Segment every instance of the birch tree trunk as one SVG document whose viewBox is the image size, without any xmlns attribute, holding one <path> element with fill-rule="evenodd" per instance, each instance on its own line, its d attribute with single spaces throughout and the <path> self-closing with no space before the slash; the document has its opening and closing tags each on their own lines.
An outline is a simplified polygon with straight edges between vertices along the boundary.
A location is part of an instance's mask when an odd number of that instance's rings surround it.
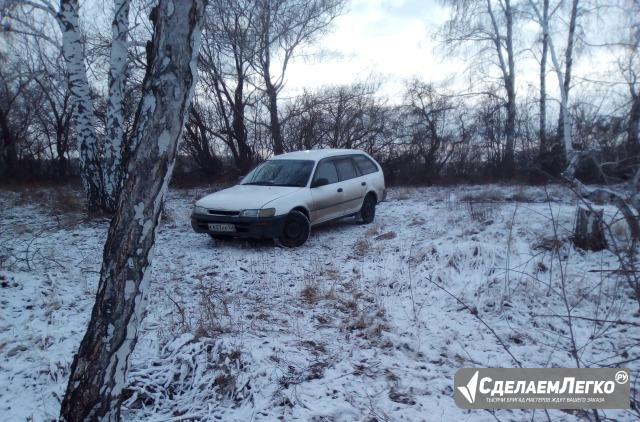
<svg viewBox="0 0 640 422">
<path fill-rule="evenodd" d="M 569 163 L 573 157 L 572 136 L 572 122 L 569 107 L 569 94 L 571 83 L 571 76 L 573 60 L 573 50 L 575 38 L 575 33 L 579 0 L 573 0 L 572 5 L 567 40 L 567 46 L 565 52 L 565 66 L 564 75 L 561 74 L 560 68 L 556 66 L 556 71 L 558 74 L 559 85 L 561 96 L 560 112 L 558 126 L 559 138 L 562 139 L 562 144 L 564 148 L 565 160 Z"/>
<path fill-rule="evenodd" d="M 507 175 L 510 176 L 515 172 L 515 148 L 516 126 L 516 103 L 515 80 L 515 64 L 513 44 L 513 12 L 510 0 L 504 0 L 505 9 L 504 10 L 507 26 L 506 41 L 506 46 L 508 70 L 508 76 L 505 81 L 507 93 L 507 111 L 506 134 L 505 164 Z"/>
<path fill-rule="evenodd" d="M 114 0 L 114 17 L 112 23 L 112 41 L 110 53 L 109 88 L 106 117 L 103 173 L 104 189 L 104 210 L 110 213 L 115 212 L 118 194 L 123 174 L 122 164 L 123 156 L 124 128 L 123 96 L 126 82 L 127 52 L 130 0 Z"/>
<path fill-rule="evenodd" d="M 504 85 L 507 95 L 507 119 L 505 127 L 506 143 L 504 152 L 502 158 L 504 169 L 504 175 L 509 176 L 513 175 L 515 164 L 515 144 L 516 116 L 515 63 L 513 44 L 513 10 L 511 6 L 510 0 L 505 0 L 501 7 L 506 23 L 506 35 L 502 35 L 498 24 L 498 20 L 492 6 L 491 0 L 487 0 L 486 4 L 491 23 L 493 33 L 491 39 L 494 44 L 496 51 Z M 503 46 L 503 39 L 506 44 Z"/>
<path fill-rule="evenodd" d="M 543 30 L 543 42 L 546 39 L 548 43 L 548 51 L 552 61 L 554 72 L 557 78 L 560 95 L 560 110 L 558 122 L 558 133 L 557 137 L 564 150 L 564 158 L 566 163 L 570 163 L 574 157 L 574 153 L 572 143 L 572 126 L 571 117 L 569 109 L 569 96 L 573 58 L 573 53 L 575 38 L 579 0 L 572 0 L 572 5 L 569 23 L 567 46 L 565 52 L 565 56 L 564 71 L 559 59 L 552 39 L 549 35 L 549 27 L 548 0 L 545 0 L 543 13 L 542 14 L 533 0 L 529 0 L 529 3 L 533 9 L 540 24 Z M 550 150 L 551 154 L 561 156 L 551 157 L 553 168 L 557 167 L 558 160 L 562 155 L 559 150 L 561 146 L 556 142 Z M 542 74 L 542 62 L 541 65 L 541 99 L 542 97 L 542 88 L 544 81 Z M 543 52 L 546 49 L 543 43 Z"/>
<path fill-rule="evenodd" d="M 542 31 L 542 50 L 540 64 L 540 88 L 539 111 L 539 132 L 540 154 L 543 158 L 546 154 L 548 149 L 546 135 L 546 66 L 548 51 L 549 29 L 549 0 L 543 0 L 543 7 L 541 23 Z"/>
<path fill-rule="evenodd" d="M 87 330 L 72 364 L 70 377 L 61 409 L 61 419 L 69 421 L 96 420 L 117 421 L 120 415 L 121 391 L 124 386 L 129 357 L 136 343 L 139 325 L 144 315 L 147 290 L 150 279 L 150 266 L 160 213 L 175 161 L 177 147 L 186 118 L 197 73 L 197 61 L 205 0 L 184 0 L 176 4 L 171 0 L 161 0 L 151 14 L 154 30 L 153 40 L 148 44 L 147 68 L 133 130 L 132 140 L 135 147 L 127 166 L 127 173 L 118 202 L 117 212 L 112 220 L 103 254 L 103 261 L 95 303 Z"/>
<path fill-rule="evenodd" d="M 631 97 L 631 106 L 629 116 L 627 131 L 627 151 L 629 155 L 634 155 L 640 153 L 640 90 L 636 93 L 635 83 L 629 85 Z"/>
<path fill-rule="evenodd" d="M 284 149 L 282 133 L 280 120 L 279 120 L 277 96 L 279 87 L 274 84 L 271 78 L 270 67 L 271 66 L 270 59 L 270 45 L 267 43 L 263 43 L 266 45 L 262 47 L 264 49 L 263 56 L 261 60 L 262 74 L 265 85 L 265 91 L 267 98 L 267 107 L 269 111 L 270 123 L 270 131 L 272 138 L 274 155 L 278 155 L 283 153 Z M 267 37 L 270 35 L 267 31 Z"/>
<path fill-rule="evenodd" d="M 58 21 L 62 34 L 62 53 L 65 61 L 68 87 L 75 110 L 76 143 L 79 154 L 81 177 L 88 203 L 88 209 L 89 213 L 101 210 L 101 198 L 102 184 L 96 132 L 96 122 L 86 70 L 82 40 L 79 25 L 79 7 L 78 0 L 61 0 Z"/>
<path fill-rule="evenodd" d="M 265 77 L 266 87 L 266 92 L 268 99 L 268 105 L 270 120 L 270 128 L 273 141 L 273 149 L 274 155 L 278 155 L 284 153 L 284 145 L 281 126 L 278 111 L 277 90 Z"/>
</svg>

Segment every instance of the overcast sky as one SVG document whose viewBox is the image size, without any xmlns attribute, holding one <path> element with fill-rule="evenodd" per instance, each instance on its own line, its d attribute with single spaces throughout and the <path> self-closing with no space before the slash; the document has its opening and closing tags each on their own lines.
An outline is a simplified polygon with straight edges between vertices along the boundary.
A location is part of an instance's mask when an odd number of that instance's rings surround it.
<svg viewBox="0 0 640 422">
<path fill-rule="evenodd" d="M 398 97 L 402 90 L 404 81 L 414 77 L 431 81 L 443 80 L 454 70 L 455 62 L 450 60 L 445 61 L 435 55 L 433 49 L 436 44 L 432 39 L 432 35 L 446 18 L 446 10 L 433 0 L 353 0 L 348 3 L 345 13 L 336 19 L 332 31 L 320 40 L 318 48 L 326 54 L 297 58 L 288 70 L 286 79 L 287 83 L 286 94 L 291 95 L 299 93 L 303 87 L 312 89 L 331 84 L 346 84 L 371 77 L 383 81 L 382 92 L 391 97 Z"/>
<path fill-rule="evenodd" d="M 388 98 L 391 103 L 400 103 L 406 80 L 416 78 L 428 82 L 451 82 L 450 86 L 457 91 L 478 88 L 477 75 L 466 72 L 473 65 L 464 55 L 446 56 L 433 36 L 447 19 L 448 10 L 437 0 L 348 0 L 344 12 L 334 20 L 331 30 L 290 63 L 286 73 L 285 86 L 280 98 L 285 100 L 301 93 L 303 89 L 316 90 L 322 86 L 346 84 L 368 80 L 379 81 L 381 85 L 380 94 Z M 610 48 L 581 49 L 578 45 L 574 62 L 574 87 L 581 86 L 575 92 L 598 89 L 596 95 L 613 100 L 627 96 L 623 86 L 618 84 L 593 86 L 585 84 L 583 80 L 620 80 L 620 73 Z M 519 49 L 516 64 L 516 82 L 518 94 L 521 98 L 529 95 L 536 96 L 539 88 L 539 65 L 536 58 L 540 46 L 536 41 L 541 29 L 532 21 L 518 20 L 516 34 Z M 579 30 L 592 36 L 592 41 L 603 41 L 608 33 L 617 38 L 621 22 L 617 19 L 602 19 L 603 12 L 591 14 L 591 24 L 581 17 Z M 89 11 L 85 18 L 88 25 L 99 23 L 102 16 L 107 29 L 111 12 L 111 3 L 94 0 L 84 0 Z M 547 87 L 550 97 L 557 97 L 557 80 L 548 63 Z M 552 34 L 561 59 L 564 45 L 566 27 L 562 27 L 560 33 Z M 499 74 L 495 67 L 489 70 L 498 78 Z M 613 87 L 618 87 L 616 95 L 610 95 Z M 588 30 L 587 26 L 597 31 Z"/>
<path fill-rule="evenodd" d="M 455 85 L 463 90 L 473 86 L 473 79 L 463 73 L 469 64 L 464 56 L 446 57 L 433 38 L 434 34 L 447 19 L 447 9 L 436 0 L 352 0 L 347 3 L 345 12 L 335 20 L 332 30 L 321 38 L 314 51 L 320 50 L 326 54 L 295 58 L 287 71 L 284 98 L 298 94 L 305 88 L 313 90 L 325 85 L 347 84 L 372 78 L 382 82 L 381 93 L 395 103 L 400 102 L 405 80 L 416 77 L 427 82 L 442 82 L 457 77 Z M 619 79 L 619 72 L 609 48 L 591 49 L 588 53 L 578 51 L 574 63 L 574 84 L 581 84 L 581 78 L 606 79 Z M 523 47 L 518 53 L 516 80 L 520 96 L 537 91 L 539 83 L 538 64 L 532 52 Z M 537 45 L 535 41 L 539 34 L 539 26 L 533 22 L 521 21 L 518 27 L 518 39 L 524 42 L 524 46 Z M 546 78 L 550 96 L 556 94 L 557 81 L 551 70 Z M 615 28 L 604 29 L 601 21 L 597 21 L 597 29 L 606 33 L 610 30 L 615 32 Z M 563 48 L 564 32 L 555 42 L 557 48 Z M 608 23 L 616 26 L 616 21 Z"/>
</svg>

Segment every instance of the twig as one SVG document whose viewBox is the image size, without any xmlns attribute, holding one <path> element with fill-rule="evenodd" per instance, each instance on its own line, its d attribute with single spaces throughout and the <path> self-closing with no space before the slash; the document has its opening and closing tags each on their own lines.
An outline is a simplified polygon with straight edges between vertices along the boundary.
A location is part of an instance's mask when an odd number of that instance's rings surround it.
<svg viewBox="0 0 640 422">
<path fill-rule="evenodd" d="M 518 367 L 522 368 L 522 364 L 510 351 L 508 347 L 501 338 L 495 331 L 492 327 L 487 324 L 478 314 L 477 308 L 473 307 L 473 308 L 468 305 L 463 301 L 452 293 L 447 290 L 446 288 L 432 280 L 431 277 L 427 277 L 428 281 L 435 285 L 437 287 L 442 290 L 458 302 L 462 306 L 466 309 L 488 329 L 493 335 L 504 349 L 510 356 L 514 362 L 518 365 Z"/>
<path fill-rule="evenodd" d="M 640 327 L 640 323 L 633 322 L 629 321 L 615 320 L 609 320 L 593 318 L 577 316 L 573 315 L 570 317 L 573 319 L 577 319 L 595 322 L 600 323 L 607 323 L 623 325 L 629 325 L 636 326 Z M 533 317 L 548 317 L 565 318 L 569 318 L 565 315 L 549 314 L 534 314 Z"/>
</svg>

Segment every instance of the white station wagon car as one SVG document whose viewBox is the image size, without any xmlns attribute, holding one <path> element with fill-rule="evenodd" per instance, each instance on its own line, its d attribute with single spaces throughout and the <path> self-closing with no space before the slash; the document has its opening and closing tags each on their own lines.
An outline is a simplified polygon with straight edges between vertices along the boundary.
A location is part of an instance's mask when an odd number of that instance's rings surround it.
<svg viewBox="0 0 640 422">
<path fill-rule="evenodd" d="M 191 219 L 193 229 L 197 232 L 208 233 L 213 237 L 272 238 L 289 247 L 301 246 L 308 238 L 311 226 L 348 216 L 355 216 L 364 224 L 374 221 L 376 204 L 386 198 L 384 175 L 379 164 L 367 154 L 358 150 L 336 149 L 324 149 L 293 152 L 276 156 L 260 164 L 244 177 L 238 185 L 210 194 L 196 202 Z"/>
</svg>

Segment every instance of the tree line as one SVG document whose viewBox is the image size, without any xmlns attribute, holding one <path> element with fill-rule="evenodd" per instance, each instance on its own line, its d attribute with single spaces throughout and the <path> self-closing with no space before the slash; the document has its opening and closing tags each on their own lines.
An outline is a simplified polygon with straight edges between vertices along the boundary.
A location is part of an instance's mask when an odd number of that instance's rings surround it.
<svg viewBox="0 0 640 422">
<path fill-rule="evenodd" d="M 281 98 L 290 61 L 318 41 L 345 8 L 343 0 L 217 0 L 209 2 L 204 19 L 199 64 L 199 79 L 180 149 L 178 175 L 234 179 L 268 156 L 292 150 L 328 147 L 364 149 L 382 162 L 391 183 L 432 183 L 477 180 L 508 180 L 539 181 L 560 173 L 574 151 L 593 151 L 592 158 L 581 164 L 582 175 L 592 181 L 628 178 L 639 153 L 640 112 L 638 3 L 601 4 L 591 0 L 553 1 L 549 0 L 445 1 L 451 12 L 436 36 L 444 53 L 464 58 L 472 86 L 436 84 L 417 79 L 406 82 L 402 96 L 391 101 L 380 93 L 380 81 L 368 80 L 310 90 L 292 98 Z M 31 178 L 64 179 L 81 173 L 91 208 L 113 211 L 122 166 L 133 148 L 131 130 L 145 66 L 145 42 L 149 35 L 148 4 L 116 0 L 110 34 L 95 28 L 84 30 L 81 23 L 33 2 L 12 1 L 4 6 L 2 20 L 8 42 L 2 52 L 0 125 L 1 131 L 0 170 L 3 180 Z M 596 53 L 608 49 L 616 69 L 607 81 L 574 80 L 576 54 Z M 83 50 L 83 61 L 62 48 L 68 27 L 76 27 Z M 532 63 L 537 63 L 539 83 L 535 90 L 521 88 L 519 74 L 531 71 Z M 601 25 L 622 29 L 613 36 L 590 37 L 589 31 Z M 603 106 L 602 95 L 616 98 Z"/>
</svg>

